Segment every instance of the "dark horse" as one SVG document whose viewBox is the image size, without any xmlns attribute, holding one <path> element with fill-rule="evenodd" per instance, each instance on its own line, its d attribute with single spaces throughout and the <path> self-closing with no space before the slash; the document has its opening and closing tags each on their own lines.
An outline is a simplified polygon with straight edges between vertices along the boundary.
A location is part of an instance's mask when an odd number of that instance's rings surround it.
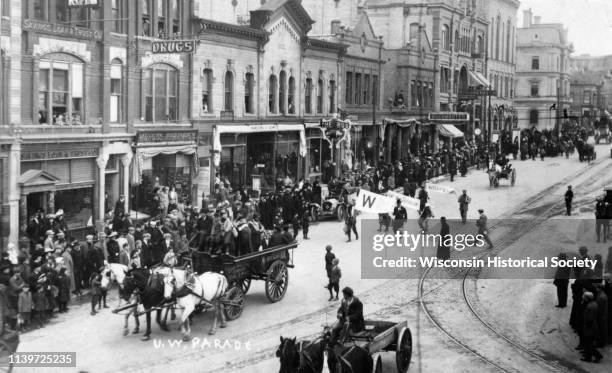
<svg viewBox="0 0 612 373">
<path fill-rule="evenodd" d="M 323 371 L 324 358 L 324 353 L 327 349 L 328 355 L 327 363 L 330 373 L 371 373 L 373 364 L 372 358 L 366 350 L 356 345 L 338 345 L 332 346 L 329 344 L 330 336 L 328 332 L 324 332 L 322 337 L 312 342 L 306 340 L 297 342 L 295 338 L 286 338 L 280 337 L 280 345 L 276 352 L 276 356 L 279 357 L 281 365 L 279 373 L 320 373 Z"/>
<path fill-rule="evenodd" d="M 142 339 L 144 341 L 149 340 L 151 332 L 151 312 L 153 308 L 163 306 L 166 301 L 164 294 L 164 286 L 163 275 L 159 274 L 151 274 L 150 269 L 139 269 L 132 270 L 125 280 L 123 289 L 121 293 L 123 299 L 130 299 L 131 295 L 136 291 L 139 295 L 140 301 L 145 309 L 147 326 L 146 331 Z M 162 330 L 169 331 L 166 322 L 169 310 L 167 308 L 162 323 L 161 316 L 162 308 L 156 310 L 156 321 Z M 137 311 L 133 309 L 136 319 L 137 331 L 139 324 Z"/>
</svg>

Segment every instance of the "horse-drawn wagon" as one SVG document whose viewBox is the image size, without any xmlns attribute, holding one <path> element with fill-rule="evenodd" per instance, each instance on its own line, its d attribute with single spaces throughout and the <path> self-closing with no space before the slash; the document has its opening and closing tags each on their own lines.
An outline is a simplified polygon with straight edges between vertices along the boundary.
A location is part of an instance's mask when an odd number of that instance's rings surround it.
<svg viewBox="0 0 612 373">
<path fill-rule="evenodd" d="M 514 186 L 516 181 L 516 169 L 512 168 L 510 164 L 503 167 L 493 167 L 488 171 L 490 186 L 495 188 L 499 187 L 499 179 L 506 179 L 510 181 L 511 186 Z"/>
<path fill-rule="evenodd" d="M 194 270 L 199 273 L 210 271 L 222 274 L 226 277 L 229 285 L 224 302 L 226 316 L 230 321 L 240 317 L 245 303 L 245 295 L 249 291 L 252 279 L 265 281 L 265 293 L 269 301 L 273 303 L 280 301 L 284 296 L 287 290 L 289 282 L 288 268 L 293 268 L 293 249 L 297 248 L 297 243 L 290 244 L 273 247 L 236 257 L 228 255 L 212 255 L 205 253 L 193 253 L 200 257 L 195 261 Z"/>
</svg>

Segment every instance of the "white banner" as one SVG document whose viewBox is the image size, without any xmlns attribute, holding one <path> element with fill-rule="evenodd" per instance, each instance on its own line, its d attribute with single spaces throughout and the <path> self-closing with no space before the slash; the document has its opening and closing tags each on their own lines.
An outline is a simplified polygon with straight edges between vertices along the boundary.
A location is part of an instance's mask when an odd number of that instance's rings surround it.
<svg viewBox="0 0 612 373">
<path fill-rule="evenodd" d="M 418 199 L 407 196 L 404 195 L 393 191 L 388 191 L 387 196 L 394 199 L 395 200 L 400 199 L 403 207 L 407 209 L 412 209 L 410 210 L 418 211 L 420 206 L 420 202 Z"/>
<path fill-rule="evenodd" d="M 356 210 L 364 212 L 377 213 L 389 213 L 393 210 L 396 200 L 392 198 L 360 189 L 356 199 L 355 208 Z"/>
<path fill-rule="evenodd" d="M 429 182 L 426 186 L 426 190 L 429 192 L 433 192 L 447 194 L 452 194 L 456 193 L 454 189 L 452 188 L 439 185 L 435 184 L 429 184 Z"/>
</svg>

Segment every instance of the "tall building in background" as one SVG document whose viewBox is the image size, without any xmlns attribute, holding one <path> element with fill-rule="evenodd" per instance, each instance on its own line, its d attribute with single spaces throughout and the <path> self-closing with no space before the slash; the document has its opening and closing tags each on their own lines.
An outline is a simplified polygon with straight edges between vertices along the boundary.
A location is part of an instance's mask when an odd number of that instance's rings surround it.
<svg viewBox="0 0 612 373">
<path fill-rule="evenodd" d="M 531 10 L 525 10 L 523 16 L 523 27 L 517 30 L 517 53 L 515 105 L 518 115 L 520 128 L 554 129 L 562 120 L 566 110 L 570 109 L 570 95 L 569 62 L 573 47 L 567 37 L 567 29 L 561 24 L 543 24 L 539 16 L 533 16 Z"/>
</svg>

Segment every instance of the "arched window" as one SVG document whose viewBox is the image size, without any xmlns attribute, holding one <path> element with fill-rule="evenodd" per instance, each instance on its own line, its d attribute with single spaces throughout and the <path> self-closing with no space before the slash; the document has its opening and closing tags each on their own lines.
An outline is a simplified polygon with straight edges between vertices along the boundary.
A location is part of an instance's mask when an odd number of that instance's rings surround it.
<svg viewBox="0 0 612 373">
<path fill-rule="evenodd" d="M 202 86 L 202 90 L 201 111 L 203 113 L 209 113 L 213 112 L 212 101 L 212 85 L 213 73 L 212 69 L 207 68 L 203 70 L 201 82 Z"/>
<path fill-rule="evenodd" d="M 454 43 L 454 50 L 459 52 L 461 44 L 460 39 L 460 34 L 458 30 L 455 30 Z"/>
<path fill-rule="evenodd" d="M 441 47 L 445 50 L 449 50 L 450 48 L 450 34 L 449 27 L 448 25 L 444 24 L 442 28 L 441 43 Z"/>
<path fill-rule="evenodd" d="M 539 112 L 537 109 L 534 109 L 530 110 L 529 119 L 530 117 L 530 124 L 535 125 L 537 125 L 539 121 Z"/>
<path fill-rule="evenodd" d="M 123 117 L 122 102 L 122 61 L 118 59 L 114 59 L 111 61 L 110 80 L 110 122 L 118 122 L 122 121 Z"/>
<path fill-rule="evenodd" d="M 225 111 L 233 111 L 233 74 L 231 71 L 227 71 L 225 75 L 224 84 L 224 105 Z"/>
<path fill-rule="evenodd" d="M 482 35 L 479 35 L 477 38 L 476 49 L 477 47 L 476 53 L 483 53 L 484 51 L 484 41 Z"/>
<path fill-rule="evenodd" d="M 170 65 L 162 64 L 157 64 L 143 70 L 143 80 L 145 100 L 145 121 L 149 122 L 171 120 L 178 120 L 177 101 L 178 71 Z"/>
<path fill-rule="evenodd" d="M 253 96 L 254 98 L 254 77 L 253 73 L 247 73 L 245 77 L 245 113 L 254 114 Z"/>
<path fill-rule="evenodd" d="M 500 52 L 500 40 L 501 24 L 500 26 L 501 21 L 499 15 L 496 20 L 496 26 L 495 45 L 495 58 L 499 60 L 500 56 L 499 54 Z"/>
<path fill-rule="evenodd" d="M 335 113 L 336 111 L 336 101 L 335 97 L 336 93 L 336 84 L 335 80 L 330 80 L 329 83 L 329 112 L 331 113 Z"/>
<path fill-rule="evenodd" d="M 72 55 L 61 53 L 53 53 L 48 55 L 41 57 L 39 65 L 39 80 L 38 84 L 39 98 L 38 106 L 39 110 L 38 119 L 38 123 L 43 124 L 66 125 L 78 125 L 83 123 L 83 99 L 85 90 L 84 85 L 84 66 L 82 62 Z"/>
<path fill-rule="evenodd" d="M 282 115 L 286 113 L 285 105 L 286 97 L 286 85 L 287 81 L 286 77 L 286 73 L 285 71 L 281 71 L 279 75 L 279 92 L 278 99 L 279 97 L 278 103 L 279 111 Z"/>
<path fill-rule="evenodd" d="M 295 114 L 295 98 L 294 100 L 295 94 L 295 77 L 291 76 L 288 81 L 288 113 L 291 114 Z"/>
<path fill-rule="evenodd" d="M 277 79 L 275 75 L 271 75 L 269 79 L 269 113 L 275 113 L 277 112 L 276 108 L 277 88 Z"/>
<path fill-rule="evenodd" d="M 510 62 L 511 60 L 511 42 L 512 44 L 511 37 L 511 23 L 509 19 L 507 23 L 506 40 L 506 62 Z"/>
<path fill-rule="evenodd" d="M 322 115 L 323 111 L 323 99 L 324 89 L 323 80 L 319 77 L 317 84 L 317 113 Z"/>
<path fill-rule="evenodd" d="M 308 78 L 306 79 L 305 96 L 304 103 L 305 109 L 304 109 L 306 114 L 312 114 L 312 95 L 313 83 L 312 78 Z"/>
</svg>

